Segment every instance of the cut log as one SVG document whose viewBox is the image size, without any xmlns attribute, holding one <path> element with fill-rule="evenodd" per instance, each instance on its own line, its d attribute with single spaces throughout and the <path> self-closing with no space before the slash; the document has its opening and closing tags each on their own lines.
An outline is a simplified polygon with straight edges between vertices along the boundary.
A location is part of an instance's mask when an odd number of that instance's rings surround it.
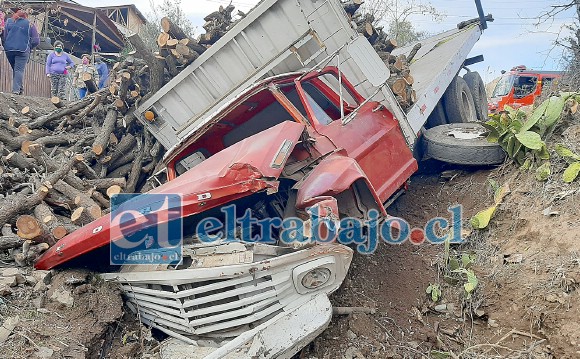
<svg viewBox="0 0 580 359">
<path fill-rule="evenodd" d="M 22 244 L 22 239 L 21 239 L 15 235 L 6 236 L 4 236 L 6 235 L 0 236 L 0 250 L 4 250 L 17 248 L 21 246 Z"/>
<path fill-rule="evenodd" d="M 159 47 L 163 47 L 166 46 L 167 42 L 170 38 L 170 36 L 169 34 L 165 32 L 161 32 L 158 36 L 157 41 L 157 43 Z"/>
<path fill-rule="evenodd" d="M 180 39 L 186 38 L 188 37 L 182 29 L 174 23 L 167 17 L 163 17 L 160 22 L 161 27 L 162 31 L 168 34 L 173 38 Z"/>
<path fill-rule="evenodd" d="M 47 227 L 41 223 L 38 219 L 33 216 L 29 215 L 22 215 L 16 220 L 17 235 L 21 238 L 25 240 L 30 240 L 35 243 L 39 243 L 43 242 L 47 243 L 54 242 L 54 240 L 51 235 Z"/>
<path fill-rule="evenodd" d="M 41 202 L 34 210 L 34 215 L 39 222 L 43 225 L 47 227 L 51 235 L 57 240 L 61 239 L 69 233 L 67 227 L 59 221 L 57 217 L 54 214 L 51 208 L 45 202 Z"/>
<path fill-rule="evenodd" d="M 84 82 L 87 89 L 89 93 L 94 93 L 98 91 L 98 87 L 92 75 L 88 73 L 84 73 L 82 77 L 83 82 Z"/>
<path fill-rule="evenodd" d="M 387 82 L 389 86 L 392 90 L 395 95 L 404 96 L 406 96 L 406 91 L 407 85 L 404 79 L 399 77 L 390 77 Z"/>
<path fill-rule="evenodd" d="M 127 39 L 140 56 L 147 64 L 149 71 L 149 93 L 152 94 L 158 91 L 162 87 L 163 83 L 163 66 L 160 60 L 156 59 L 153 54 L 145 44 L 138 34 L 135 33 L 128 36 Z"/>
<path fill-rule="evenodd" d="M 52 98 L 51 96 L 51 102 L 55 107 L 60 108 L 64 107 L 65 105 L 63 101 L 58 97 L 57 96 L 53 96 Z"/>
<path fill-rule="evenodd" d="M 73 212 L 70 218 L 72 223 L 79 226 L 82 226 L 90 223 L 101 216 L 101 209 L 97 207 L 89 208 L 81 207 L 77 207 Z"/>
<path fill-rule="evenodd" d="M 75 205 L 79 207 L 83 207 L 87 209 L 93 220 L 100 218 L 102 214 L 100 208 L 90 196 L 69 185 L 63 181 L 58 181 L 53 185 L 54 189 L 65 195 L 68 198 L 73 200 Z"/>
<path fill-rule="evenodd" d="M 29 106 L 26 106 L 22 108 L 21 113 L 26 116 L 30 118 L 36 118 L 40 116 L 39 112 L 36 110 Z"/>
<path fill-rule="evenodd" d="M 177 44 L 178 46 L 179 41 L 180 40 L 176 39 L 173 38 L 168 40 L 166 46 L 169 48 L 175 48 Z"/>
<path fill-rule="evenodd" d="M 108 197 L 111 198 L 113 195 L 121 193 L 121 190 L 122 192 L 121 186 L 117 185 L 113 185 L 109 187 L 106 192 Z"/>
<path fill-rule="evenodd" d="M 388 39 L 382 43 L 383 47 L 383 51 L 390 52 L 392 52 L 398 45 L 396 40 L 394 39 Z"/>
<path fill-rule="evenodd" d="M 95 94 L 93 101 L 78 114 L 74 119 L 74 123 L 79 123 L 90 113 L 95 109 L 95 107 L 101 103 L 101 98 L 102 98 L 101 94 Z"/>
<path fill-rule="evenodd" d="M 108 111 L 106 116 L 102 127 L 100 132 L 93 143 L 92 149 L 96 156 L 100 156 L 104 153 L 108 145 L 111 135 L 115 128 L 117 116 L 117 110 L 111 107 Z"/>
<path fill-rule="evenodd" d="M 170 54 L 166 56 L 164 60 L 165 60 L 166 67 L 168 71 L 171 76 L 175 76 L 180 73 L 177 67 L 177 61 L 174 55 Z"/>
<path fill-rule="evenodd" d="M 407 63 L 409 63 L 410 64 L 413 60 L 417 53 L 420 49 L 422 47 L 421 43 L 417 43 L 412 49 L 407 57 Z"/>
<path fill-rule="evenodd" d="M 124 188 L 126 185 L 126 180 L 123 176 L 118 178 L 107 178 L 92 180 L 86 180 L 85 183 L 89 186 L 93 187 L 99 190 L 107 190 L 111 187 L 118 186 L 116 187 Z"/>
<path fill-rule="evenodd" d="M 32 132 L 28 127 L 26 124 L 21 124 L 20 126 L 19 124 L 18 131 L 19 135 L 26 135 Z"/>
<path fill-rule="evenodd" d="M 355 13 L 360 7 L 363 3 L 363 0 L 350 0 L 349 2 L 343 5 L 344 10 L 348 13 L 347 14 L 351 16 L 355 14 Z"/>
<path fill-rule="evenodd" d="M 16 152 L 10 152 L 5 158 L 5 160 L 10 166 L 19 168 L 23 170 L 27 169 L 30 170 L 37 169 L 33 162 L 21 155 L 20 153 Z"/>
<path fill-rule="evenodd" d="M 137 144 L 137 153 L 131 169 L 127 180 L 127 184 L 125 189 L 127 193 L 134 193 L 142 172 L 142 163 L 146 153 L 150 150 L 151 145 L 152 141 L 149 132 L 144 133 L 145 141 L 141 142 L 138 137 Z"/>
<path fill-rule="evenodd" d="M 57 109 L 49 114 L 43 115 L 30 122 L 28 124 L 31 129 L 39 128 L 47 125 L 52 121 L 59 119 L 67 115 L 70 115 L 82 110 L 83 109 L 94 100 L 94 96 L 100 93 L 103 93 L 109 90 L 103 89 L 96 93 L 88 96 L 83 99 L 70 104 L 62 109 Z"/>
<path fill-rule="evenodd" d="M 131 170 L 133 165 L 131 164 L 133 163 L 128 163 L 115 169 L 108 173 L 108 176 L 113 177 L 123 177 L 127 175 Z"/>
<path fill-rule="evenodd" d="M 179 43 L 186 46 L 192 50 L 192 51 L 197 53 L 200 55 L 205 52 L 207 48 L 204 46 L 199 44 L 196 40 L 190 38 L 180 39 Z"/>
</svg>

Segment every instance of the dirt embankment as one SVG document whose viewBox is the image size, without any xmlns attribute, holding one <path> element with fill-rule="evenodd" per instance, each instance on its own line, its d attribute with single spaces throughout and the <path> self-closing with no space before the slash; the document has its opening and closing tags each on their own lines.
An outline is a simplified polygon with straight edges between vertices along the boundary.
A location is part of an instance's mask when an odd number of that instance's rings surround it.
<svg viewBox="0 0 580 359">
<path fill-rule="evenodd" d="M 494 169 L 471 170 L 434 163 L 412 178 L 410 190 L 390 208 L 390 214 L 404 218 L 412 225 L 421 226 L 431 218 L 439 216 L 449 218 L 448 206 L 463 204 L 463 213 L 466 220 L 493 202 L 493 195 L 488 182 L 491 178 L 501 185 L 509 180 L 511 192 L 505 199 L 486 230 L 472 232 L 465 244 L 452 246 L 447 256 L 444 245 L 382 245 L 374 255 L 356 255 L 347 280 L 333 298 L 335 304 L 343 306 L 365 306 L 377 308 L 377 314 L 358 314 L 335 318 L 327 331 L 310 346 L 307 357 L 320 358 L 579 358 L 580 352 L 580 243 L 577 239 L 580 234 L 580 186 L 578 180 L 569 185 L 562 182 L 558 162 L 548 182 L 538 182 L 533 173 L 525 173 L 510 164 Z M 479 283 L 469 299 L 463 287 L 466 281 L 446 277 L 444 267 L 449 257 L 460 258 L 468 254 L 475 262 L 470 265 Z M 561 140 L 580 151 L 580 126 L 572 126 Z M 433 283 L 441 288 L 441 297 L 435 303 L 425 291 Z"/>
</svg>

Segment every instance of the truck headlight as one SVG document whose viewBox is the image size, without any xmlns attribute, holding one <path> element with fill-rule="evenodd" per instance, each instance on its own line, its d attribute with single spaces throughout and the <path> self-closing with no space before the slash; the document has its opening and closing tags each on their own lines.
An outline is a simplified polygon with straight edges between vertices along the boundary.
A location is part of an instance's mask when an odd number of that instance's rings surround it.
<svg viewBox="0 0 580 359">
<path fill-rule="evenodd" d="M 323 268 L 317 268 L 310 271 L 305 274 L 302 278 L 301 283 L 304 288 L 309 289 L 315 289 L 324 285 L 330 280 L 331 276 L 331 271 L 327 268 L 321 267 Z"/>
<path fill-rule="evenodd" d="M 310 292 L 317 291 L 330 286 L 336 281 L 336 261 L 334 257 L 329 256 L 321 258 L 299 265 L 293 269 L 292 274 L 294 285 L 299 294 L 305 294 Z"/>
</svg>

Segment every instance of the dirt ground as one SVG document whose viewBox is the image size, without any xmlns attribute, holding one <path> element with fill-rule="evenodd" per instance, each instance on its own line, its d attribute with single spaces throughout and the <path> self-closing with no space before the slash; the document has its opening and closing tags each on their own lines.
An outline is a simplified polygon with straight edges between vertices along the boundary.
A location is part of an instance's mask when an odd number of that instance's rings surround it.
<svg viewBox="0 0 580 359">
<path fill-rule="evenodd" d="M 449 218 L 448 206 L 462 204 L 466 220 L 493 203 L 489 180 L 502 184 L 509 180 L 511 192 L 498 209 L 488 229 L 471 233 L 465 244 L 451 247 L 450 256 L 473 255 L 475 259 L 473 268 L 479 283 L 471 298 L 467 298 L 462 282 L 449 284 L 443 276 L 445 245 L 382 245 L 375 254 L 367 256 L 356 254 L 345 284 L 332 298 L 335 305 L 377 308 L 376 314 L 357 314 L 334 318 L 330 328 L 310 346 L 302 357 L 312 358 L 580 358 L 580 293 L 576 290 L 580 285 L 580 208 L 580 187 L 577 181 L 569 185 L 562 183 L 561 172 L 555 172 L 547 183 L 537 182 L 533 173 L 524 173 L 510 164 L 494 169 L 473 170 L 436 163 L 427 163 L 418 175 L 413 176 L 409 191 L 389 208 L 389 214 L 404 218 L 413 225 L 422 226 L 428 219 L 438 216 Z M 425 290 L 431 284 L 439 284 L 442 290 L 441 298 L 435 304 Z M 565 142 L 580 144 L 576 136 Z M 580 132 L 576 126 L 574 137 Z"/>
<path fill-rule="evenodd" d="M 471 169 L 427 161 L 411 180 L 409 191 L 388 208 L 390 214 L 404 218 L 414 226 L 422 226 L 434 216 L 450 217 L 449 206 L 462 204 L 465 223 L 474 214 L 492 204 L 493 193 L 489 184 L 490 179 L 502 184 L 509 182 L 511 192 L 500 205 L 488 229 L 471 232 L 465 244 L 451 246 L 448 256 L 443 245 L 380 245 L 376 253 L 369 255 L 356 254 L 347 278 L 340 290 L 331 297 L 336 306 L 362 306 L 376 309 L 376 313 L 334 317 L 328 330 L 300 353 L 299 358 L 563 358 L 580 358 L 580 298 L 580 205 L 580 183 L 564 184 L 560 178 L 562 165 L 557 163 L 549 182 L 536 182 L 533 173 L 523 173 L 510 163 L 497 168 Z M 157 343 L 149 331 L 138 325 L 135 317 L 123 313 L 121 296 L 116 289 L 85 272 L 65 271 L 56 273 L 50 280 L 50 288 L 43 290 L 42 285 L 27 282 L 0 302 L 0 320 L 19 315 L 19 323 L 8 341 L 0 345 L 0 358 L 136 358 L 155 357 Z M 469 299 L 460 276 L 449 279 L 444 272 L 449 258 L 460 258 L 465 253 L 475 259 L 472 268 L 479 283 Z M 580 147 L 580 125 L 561 139 Z M 425 292 L 432 283 L 441 286 L 441 295 L 435 303 Z M 69 308 L 67 292 L 75 303 Z"/>
</svg>

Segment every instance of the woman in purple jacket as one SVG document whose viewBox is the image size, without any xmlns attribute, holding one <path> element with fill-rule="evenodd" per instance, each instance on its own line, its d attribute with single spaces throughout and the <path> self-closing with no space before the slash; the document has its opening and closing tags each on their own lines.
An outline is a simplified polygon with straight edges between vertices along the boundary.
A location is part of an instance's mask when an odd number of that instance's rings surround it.
<svg viewBox="0 0 580 359">
<path fill-rule="evenodd" d="M 65 95 L 67 72 L 74 64 L 74 63 L 68 54 L 63 51 L 63 43 L 59 41 L 55 41 L 54 46 L 54 51 L 48 55 L 46 63 L 46 74 L 50 77 L 51 83 L 51 95 L 54 97 L 58 97 L 64 100 Z"/>
<path fill-rule="evenodd" d="M 34 24 L 31 24 L 27 18 L 27 13 L 18 7 L 12 17 L 6 21 L 3 34 L 4 38 L 4 49 L 8 60 L 13 70 L 13 81 L 12 92 L 16 94 L 22 94 L 23 90 L 22 83 L 23 85 L 24 72 L 30 56 L 30 51 L 38 45 L 40 41 L 38 32 Z"/>
</svg>

